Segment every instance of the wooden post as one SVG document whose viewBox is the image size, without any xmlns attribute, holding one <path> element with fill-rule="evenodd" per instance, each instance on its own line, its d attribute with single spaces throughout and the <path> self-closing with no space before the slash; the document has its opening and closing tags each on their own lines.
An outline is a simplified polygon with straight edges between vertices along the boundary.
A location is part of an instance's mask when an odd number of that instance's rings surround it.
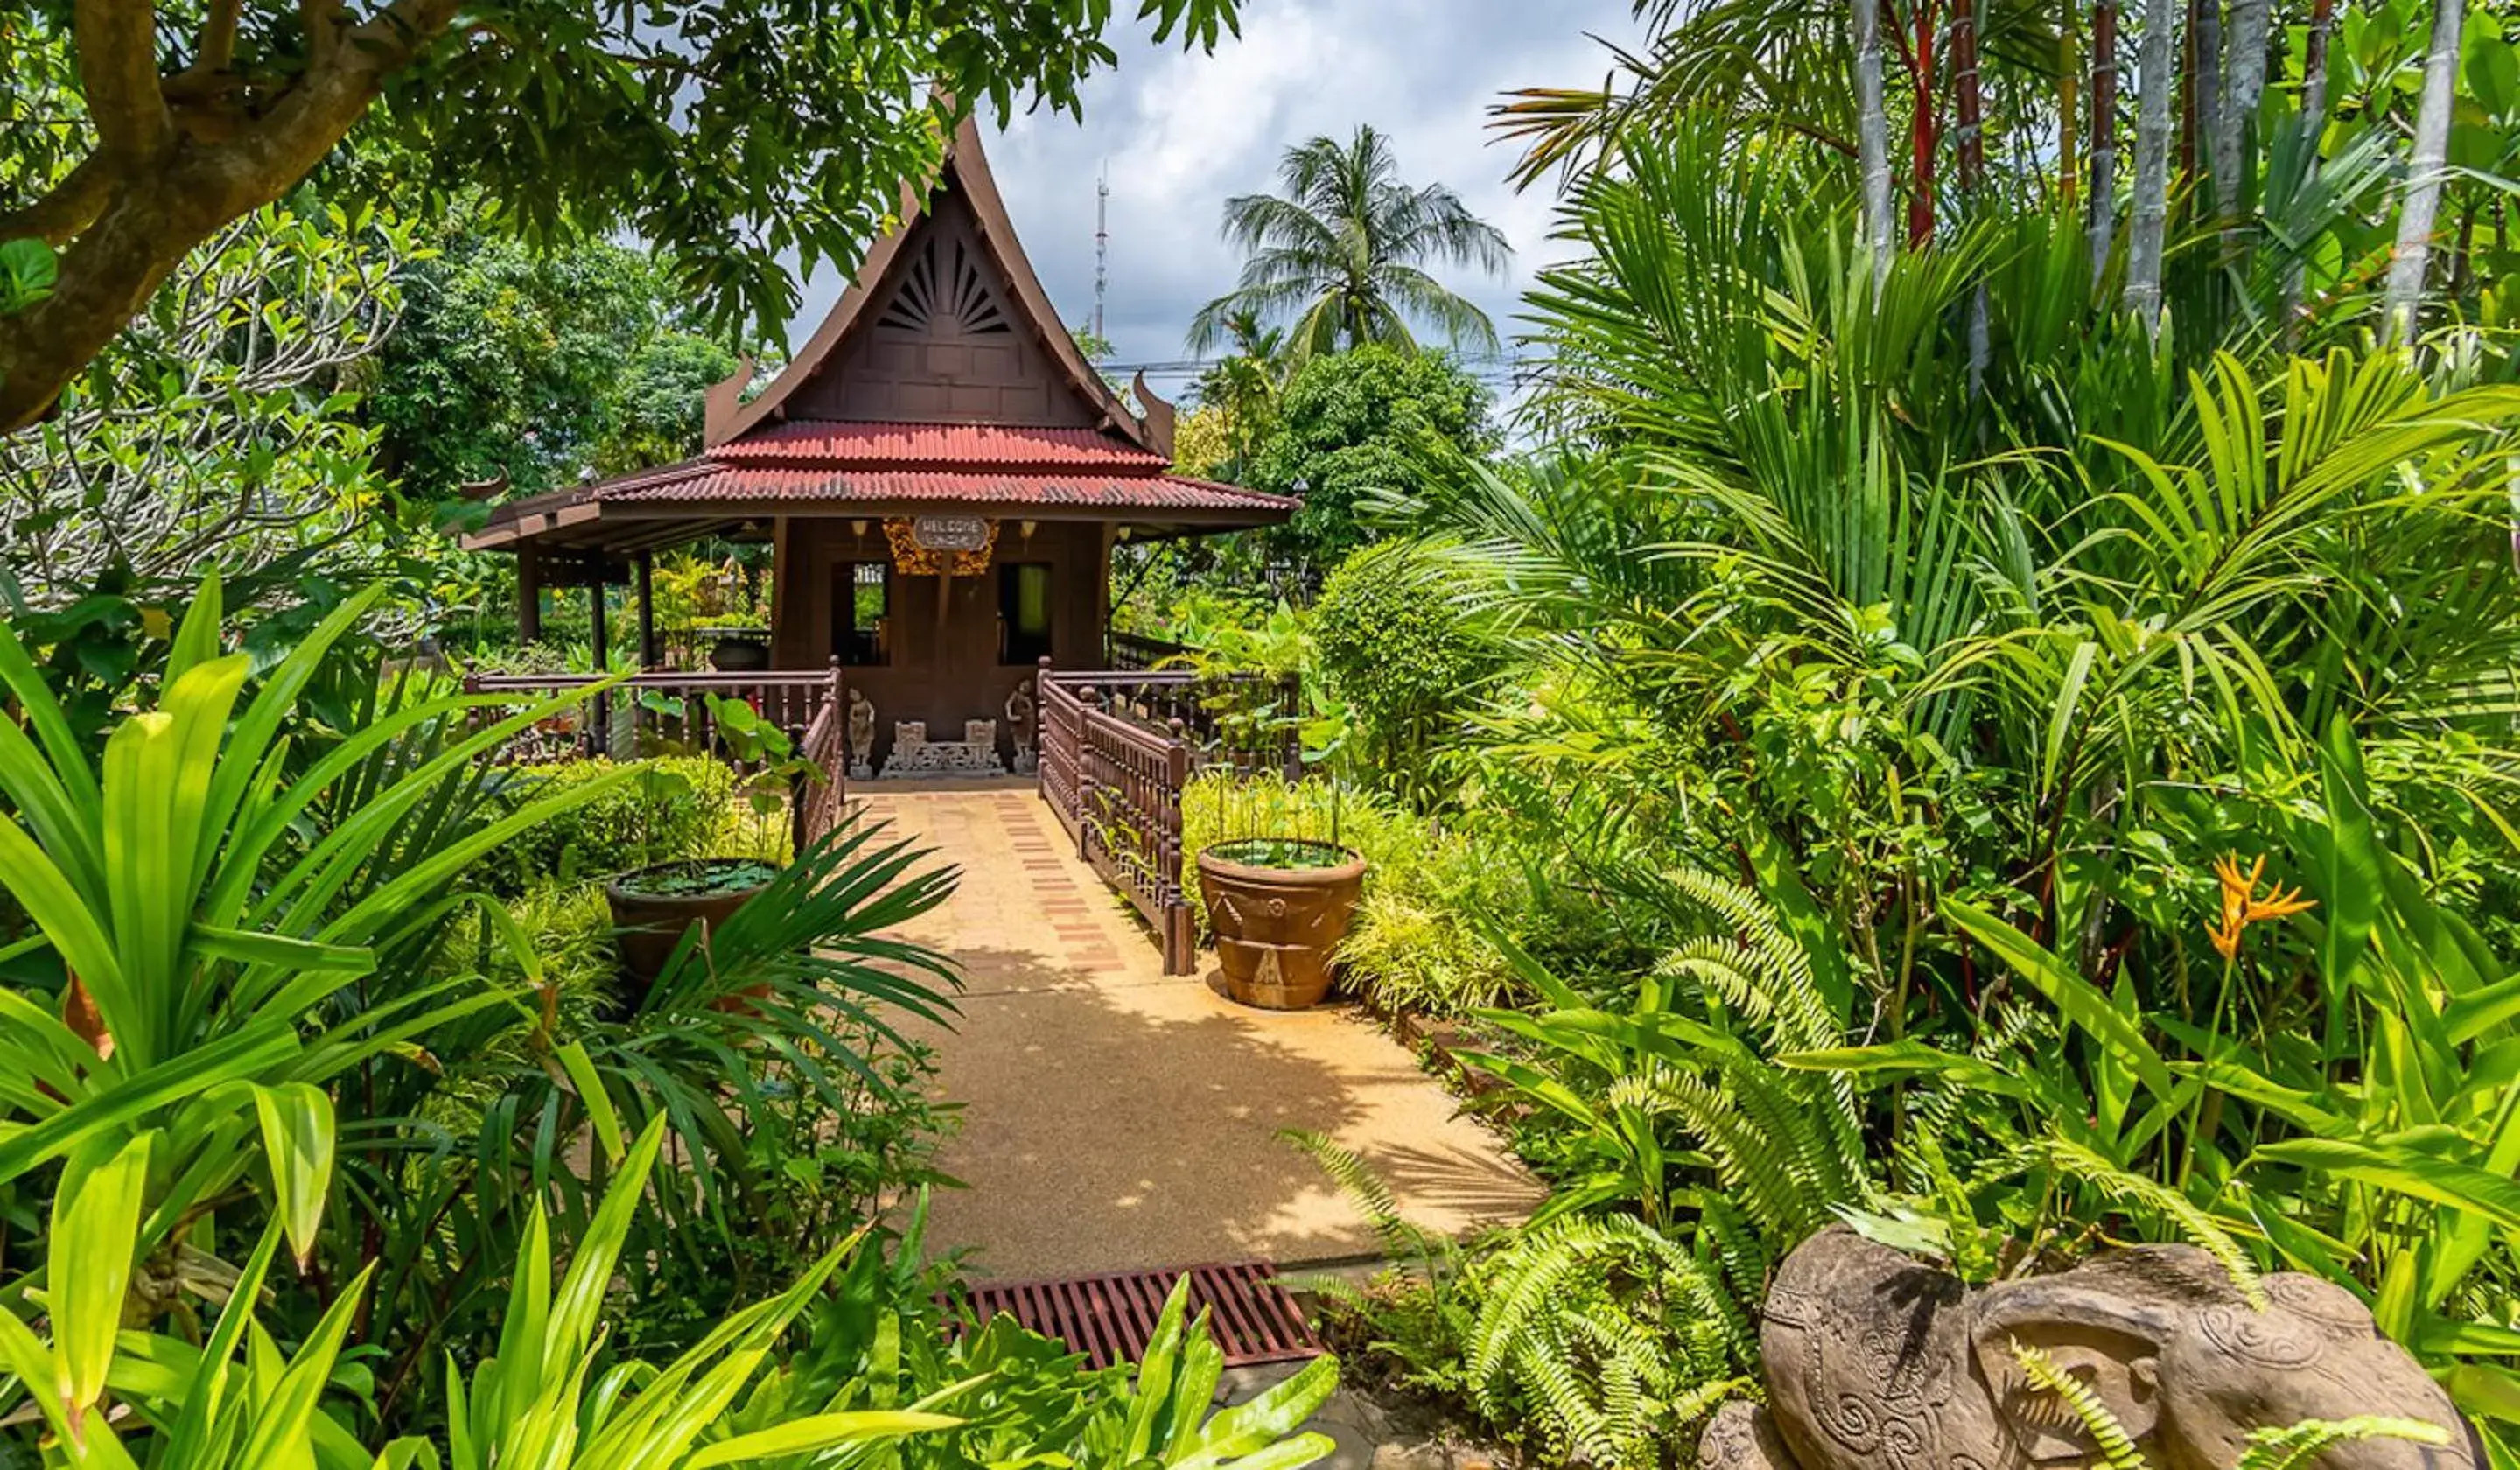
<svg viewBox="0 0 2520 1470">
<path fill-rule="evenodd" d="M 658 667 L 661 661 L 655 632 L 652 587 L 652 551 L 643 550 L 637 554 L 635 564 L 636 592 L 638 602 L 638 633 L 641 668 L 646 671 Z"/>
<path fill-rule="evenodd" d="M 1169 722 L 1170 734 L 1166 775 L 1171 794 L 1161 862 L 1167 885 L 1165 916 L 1165 974 L 1185 975 L 1196 972 L 1196 938 L 1193 915 L 1186 898 L 1185 886 L 1191 879 L 1192 861 L 1187 848 L 1187 788 L 1192 767 L 1186 725 L 1178 716 Z"/>
<path fill-rule="evenodd" d="M 599 679 L 608 672 L 608 631 L 607 625 L 605 575 L 600 555 L 593 562 L 588 575 L 593 669 Z M 592 733 L 592 753 L 609 755 L 609 695 L 599 692 L 594 702 L 594 729 Z"/>
<path fill-rule="evenodd" d="M 538 550 L 528 542 L 519 551 L 518 560 L 518 610 L 519 641 L 528 645 L 539 642 L 542 636 L 541 598 L 541 581 Z"/>
<path fill-rule="evenodd" d="M 1283 770 L 1285 779 L 1290 782 L 1300 780 L 1303 775 L 1301 725 L 1289 722 L 1284 733 Z M 1285 707 L 1295 719 L 1300 719 L 1302 708 L 1301 675 L 1287 675 L 1282 678 L 1282 695 L 1286 702 Z"/>
<path fill-rule="evenodd" d="M 1047 704 L 1053 660 L 1048 654 L 1038 657 L 1033 693 L 1033 733 L 1036 786 L 1036 794 L 1046 799 L 1051 795 L 1047 785 L 1049 721 Z"/>
<path fill-rule="evenodd" d="M 1094 794 L 1093 765 L 1090 754 L 1093 742 L 1092 722 L 1101 711 L 1101 697 L 1091 686 L 1078 690 L 1079 711 L 1073 777 L 1077 793 L 1077 824 L 1078 858 L 1091 861 Z"/>
<path fill-rule="evenodd" d="M 809 818 L 813 781 L 802 774 L 790 774 L 791 858 L 801 856 L 810 844 Z M 790 744 L 791 753 L 800 758 L 805 755 L 805 729 L 790 724 L 786 733 Z"/>
</svg>

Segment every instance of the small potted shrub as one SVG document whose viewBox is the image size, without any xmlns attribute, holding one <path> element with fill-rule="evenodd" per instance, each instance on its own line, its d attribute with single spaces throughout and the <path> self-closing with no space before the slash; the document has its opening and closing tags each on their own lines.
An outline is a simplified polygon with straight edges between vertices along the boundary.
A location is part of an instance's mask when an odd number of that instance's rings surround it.
<svg viewBox="0 0 2520 1470">
<path fill-rule="evenodd" d="M 701 926 L 703 938 L 778 876 L 780 864 L 757 856 L 688 857 L 653 863 L 643 831 L 640 851 L 644 865 L 613 876 L 604 887 L 613 917 L 623 968 L 636 991 L 623 999 L 632 1009 L 661 973 L 685 934 L 695 923 Z M 789 739 L 743 701 L 711 698 L 711 722 L 734 758 L 755 768 L 740 788 L 759 823 L 753 847 L 762 852 L 772 848 L 769 824 L 785 807 L 785 794 L 795 779 L 819 776 L 810 763 L 794 758 Z"/>
</svg>

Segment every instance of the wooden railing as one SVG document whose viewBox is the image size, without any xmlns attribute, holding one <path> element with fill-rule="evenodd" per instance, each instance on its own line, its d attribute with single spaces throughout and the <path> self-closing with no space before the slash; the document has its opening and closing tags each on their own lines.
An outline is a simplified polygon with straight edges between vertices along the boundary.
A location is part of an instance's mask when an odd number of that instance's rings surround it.
<svg viewBox="0 0 2520 1470">
<path fill-rule="evenodd" d="M 1106 667 L 1111 670 L 1127 672 L 1154 671 L 1189 653 L 1188 647 L 1180 644 L 1111 629 L 1105 635 Z"/>
<path fill-rule="evenodd" d="M 797 853 L 840 825 L 846 806 L 845 784 L 850 753 L 847 747 L 846 705 L 836 690 L 821 706 L 797 746 L 798 754 L 821 771 L 822 780 L 800 779 L 790 791 L 794 846 Z"/>
<path fill-rule="evenodd" d="M 617 754 L 627 758 L 663 747 L 720 756 L 741 767 L 745 763 L 724 738 L 710 710 L 709 699 L 742 701 L 788 736 L 796 755 L 818 767 L 826 780 L 795 779 L 789 788 L 791 830 L 798 851 L 837 826 L 844 811 L 847 765 L 846 701 L 840 667 L 835 663 L 820 671 L 706 672 L 651 672 L 593 690 L 601 681 L 592 675 L 472 675 L 463 681 L 467 694 L 510 696 L 520 705 L 577 690 L 591 690 L 586 698 L 514 739 L 498 758 L 516 765 Z"/>
<path fill-rule="evenodd" d="M 636 675 L 595 691 L 602 680 L 590 675 L 471 675 L 464 680 L 466 693 L 510 695 L 520 704 L 578 690 L 591 690 L 585 699 L 538 725 L 529 739 L 520 739 L 505 758 L 517 763 L 618 754 L 626 758 L 661 744 L 720 755 L 729 753 L 711 715 L 709 699 L 740 700 L 800 746 L 806 732 L 825 709 L 836 706 L 846 715 L 841 674 L 836 664 L 819 671 L 656 672 Z"/>
<path fill-rule="evenodd" d="M 1300 752 L 1287 720 L 1237 719 L 1277 704 L 1291 713 L 1294 689 L 1272 681 L 1207 682 L 1189 672 L 1055 673 L 1045 662 L 1040 681 L 1039 788 L 1088 862 L 1138 909 L 1159 936 L 1169 975 L 1193 972 L 1197 938 L 1186 892 L 1183 795 L 1193 773 L 1213 764 L 1281 769 L 1291 777 L 1300 773 Z"/>
</svg>

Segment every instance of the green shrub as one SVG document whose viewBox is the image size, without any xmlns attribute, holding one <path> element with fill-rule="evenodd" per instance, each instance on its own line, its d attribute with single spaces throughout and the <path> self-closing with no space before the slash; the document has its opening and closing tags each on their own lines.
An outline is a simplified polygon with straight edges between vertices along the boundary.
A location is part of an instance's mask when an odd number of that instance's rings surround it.
<svg viewBox="0 0 2520 1470">
<path fill-rule="evenodd" d="M 1466 611 L 1458 598 L 1458 570 L 1420 542 L 1393 542 L 1369 546 L 1352 557 L 1329 578 L 1311 615 L 1314 649 L 1329 694 L 1346 707 L 1355 731 L 1355 756 L 1362 770 L 1421 807 L 1440 801 L 1433 761 L 1477 691 L 1494 678 L 1498 649 L 1476 614 Z"/>
<path fill-rule="evenodd" d="M 600 759 L 546 766 L 508 768 L 492 774 L 497 799 L 513 807 L 547 793 L 597 780 L 625 768 L 636 775 L 617 789 L 517 835 L 485 859 L 477 880 L 494 891 L 512 896 L 551 882 L 575 882 L 651 864 L 710 855 L 728 828 L 734 809 L 735 776 L 722 762 L 702 757 L 666 757 L 621 764 Z"/>
</svg>

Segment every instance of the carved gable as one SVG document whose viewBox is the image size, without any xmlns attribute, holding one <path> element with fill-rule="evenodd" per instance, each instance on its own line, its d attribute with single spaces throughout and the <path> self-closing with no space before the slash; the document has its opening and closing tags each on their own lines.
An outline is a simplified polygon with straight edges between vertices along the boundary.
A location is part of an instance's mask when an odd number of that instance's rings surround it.
<svg viewBox="0 0 2520 1470">
<path fill-rule="evenodd" d="M 1091 427 L 1098 419 L 1055 366 L 1017 306 L 1016 297 L 980 240 L 971 206 L 959 193 L 947 193 L 914 226 L 850 339 L 789 399 L 786 410 L 793 417 L 830 420 L 968 423 Z"/>
</svg>

